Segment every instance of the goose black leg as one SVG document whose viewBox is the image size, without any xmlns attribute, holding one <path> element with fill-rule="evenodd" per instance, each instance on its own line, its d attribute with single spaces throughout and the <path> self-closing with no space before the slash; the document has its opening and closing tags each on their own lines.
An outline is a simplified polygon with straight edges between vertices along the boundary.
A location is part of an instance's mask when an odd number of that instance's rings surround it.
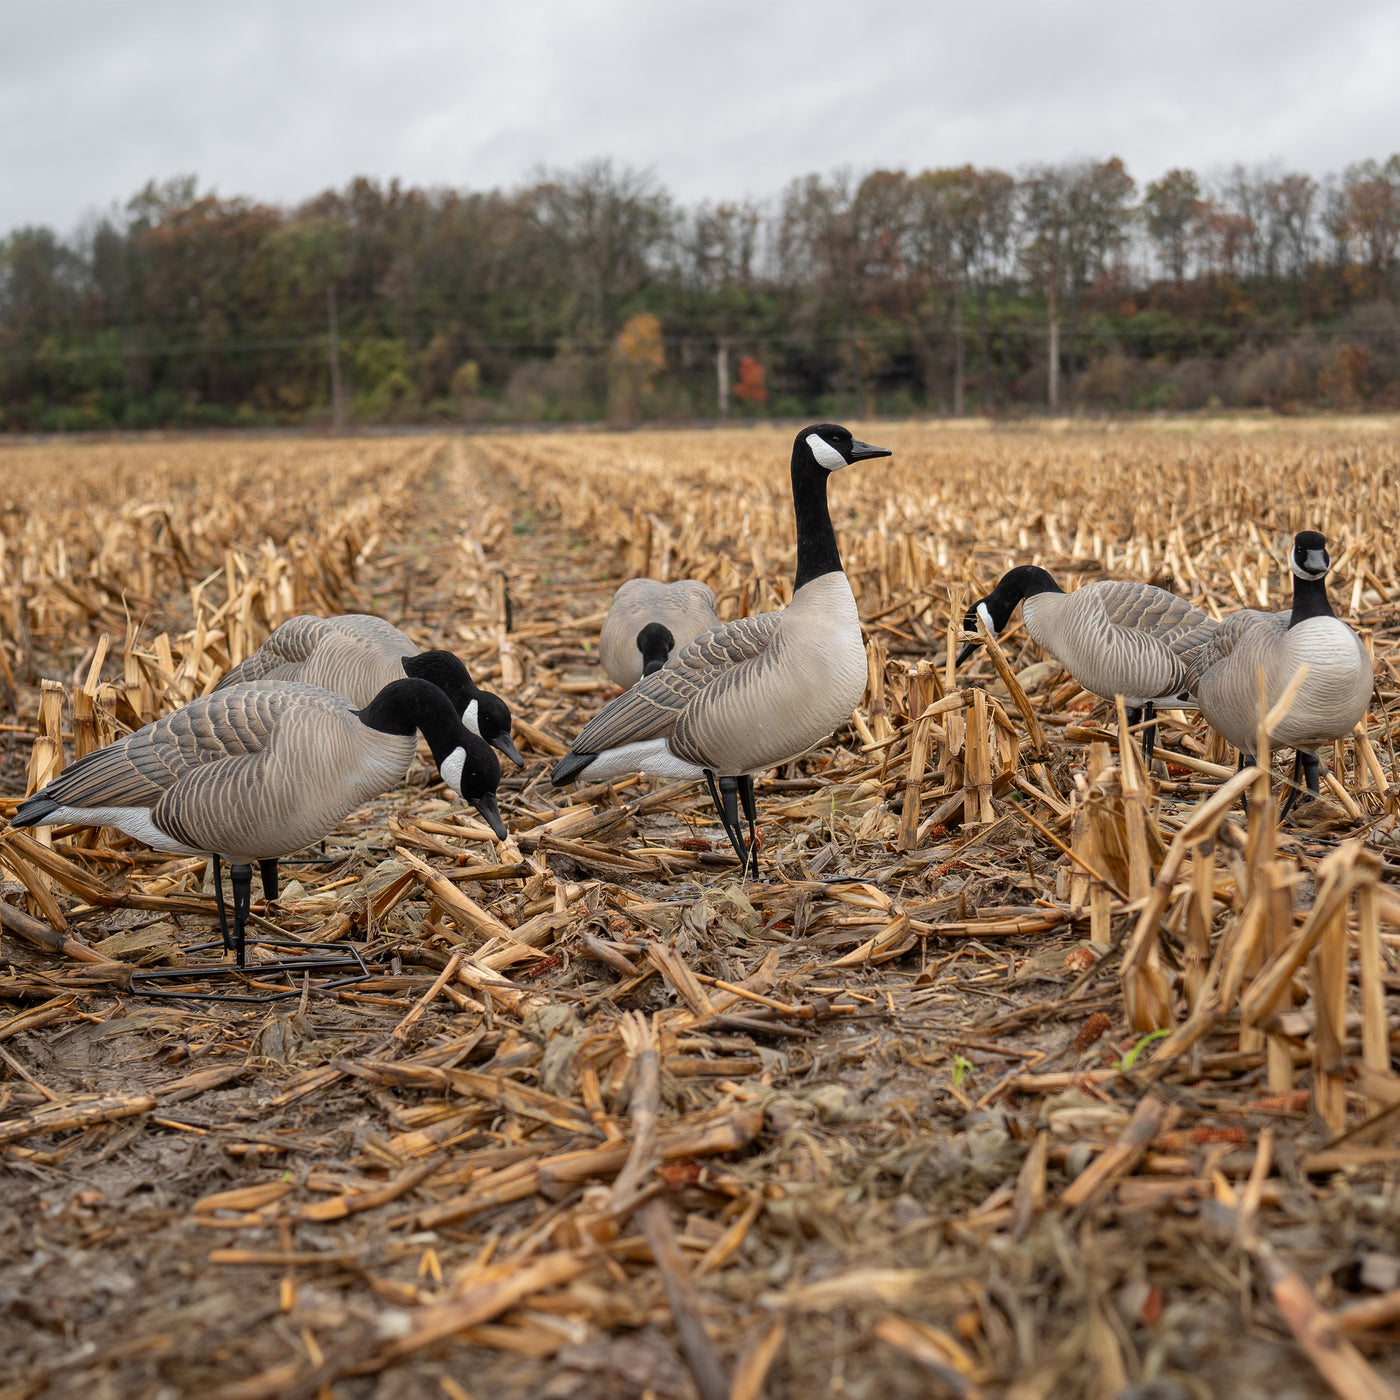
<svg viewBox="0 0 1400 1400">
<path fill-rule="evenodd" d="M 1305 751 L 1297 755 L 1301 762 L 1307 789 L 1313 798 L 1320 797 L 1320 761 L 1318 755 L 1314 752 Z"/>
<path fill-rule="evenodd" d="M 212 876 L 215 894 L 216 908 L 221 935 L 225 951 L 232 951 L 234 946 L 227 920 L 222 883 L 220 858 L 216 853 L 212 858 Z"/>
<path fill-rule="evenodd" d="M 1317 754 L 1295 749 L 1295 761 L 1290 792 L 1280 812 L 1280 819 L 1288 813 L 1302 795 L 1305 783 L 1307 792 L 1314 798 L 1320 796 L 1320 763 Z"/>
<path fill-rule="evenodd" d="M 712 800 L 731 845 L 745 872 L 748 868 L 749 854 L 744 844 L 739 826 L 737 806 L 737 786 L 735 778 L 720 778 L 718 789 L 714 773 L 706 768 L 705 775 Z"/>
<path fill-rule="evenodd" d="M 1247 754 L 1242 748 L 1238 753 L 1237 772 L 1243 771 L 1248 766 L 1254 763 L 1254 756 Z M 1241 803 L 1242 809 L 1247 816 L 1249 809 L 1249 799 L 1247 790 L 1241 794 Z"/>
<path fill-rule="evenodd" d="M 259 868 L 264 898 L 266 902 L 273 903 L 278 899 L 279 887 L 277 858 L 259 861 Z"/>
<path fill-rule="evenodd" d="M 753 776 L 744 774 L 738 780 L 738 791 L 749 830 L 749 844 L 752 860 L 752 873 L 757 877 L 757 852 L 758 846 L 756 802 Z"/>
<path fill-rule="evenodd" d="M 723 819 L 726 827 L 731 833 L 731 841 L 741 862 L 742 875 L 746 878 L 757 873 L 757 854 L 755 849 L 744 842 L 740 826 L 739 805 L 740 778 L 722 775 L 718 780 L 723 806 Z"/>
<path fill-rule="evenodd" d="M 245 930 L 250 912 L 251 900 L 252 866 L 248 864 L 231 865 L 231 879 L 233 892 L 234 940 L 238 966 L 242 969 L 245 965 Z"/>
<path fill-rule="evenodd" d="M 1150 771 L 1153 758 L 1153 753 L 1156 746 L 1157 728 L 1155 721 L 1156 712 L 1154 703 L 1149 702 L 1142 710 L 1142 718 L 1146 723 L 1142 733 L 1143 756 L 1145 763 Z"/>
</svg>

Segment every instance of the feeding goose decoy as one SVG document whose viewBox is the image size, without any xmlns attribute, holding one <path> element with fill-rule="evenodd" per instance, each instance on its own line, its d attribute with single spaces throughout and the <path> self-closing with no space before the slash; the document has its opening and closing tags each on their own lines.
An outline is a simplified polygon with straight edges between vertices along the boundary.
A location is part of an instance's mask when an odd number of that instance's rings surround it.
<svg viewBox="0 0 1400 1400">
<path fill-rule="evenodd" d="M 237 684 L 272 680 L 304 683 L 323 687 L 363 707 L 388 684 L 407 675 L 429 680 L 444 690 L 459 709 L 465 726 L 522 767 L 523 761 L 511 738 L 511 711 L 501 698 L 476 686 L 461 659 L 446 649 L 421 652 L 407 635 L 383 619 L 372 615 L 352 614 L 328 618 L 305 615 L 290 618 L 275 629 L 259 649 L 228 672 L 214 690 Z"/>
<path fill-rule="evenodd" d="M 362 709 L 324 688 L 295 682 L 235 685 L 198 699 L 77 762 L 21 804 L 12 822 L 15 827 L 55 824 L 113 826 L 161 851 L 212 856 L 219 920 L 225 943 L 244 966 L 244 930 L 250 909 L 252 864 L 260 866 L 265 898 L 277 899 L 277 859 L 323 838 L 351 811 L 402 781 L 416 750 L 415 730 L 423 732 L 443 780 L 481 813 L 499 838 L 506 838 L 495 796 L 500 776 L 499 760 L 483 740 L 468 729 L 441 688 L 419 677 L 390 682 Z M 230 941 L 218 874 L 221 857 L 232 865 L 234 932 Z"/>
<path fill-rule="evenodd" d="M 648 578 L 635 578 L 623 584 L 616 592 L 600 634 L 599 653 L 604 670 L 617 686 L 628 688 L 665 665 L 669 658 L 703 633 L 722 625 L 716 610 L 715 595 L 708 585 L 695 580 L 680 580 L 668 583 Z"/>
<path fill-rule="evenodd" d="M 1266 706 L 1273 708 L 1303 664 L 1310 668 L 1287 713 L 1270 733 L 1270 743 L 1295 749 L 1293 787 L 1279 815 L 1285 815 L 1300 794 L 1299 777 L 1304 776 L 1308 793 L 1319 795 L 1319 745 L 1346 736 L 1365 716 L 1373 689 L 1373 667 L 1362 639 L 1333 612 L 1325 586 L 1331 563 L 1324 536 L 1314 530 L 1297 533 L 1290 556 L 1293 585 L 1292 608 L 1287 614 L 1244 610 L 1226 616 L 1213 636 L 1190 656 L 1187 679 L 1207 723 L 1240 751 L 1241 766 L 1255 757 L 1261 718 L 1258 673 L 1264 672 Z"/>
<path fill-rule="evenodd" d="M 741 618 L 704 633 L 596 715 L 550 775 L 556 787 L 587 773 L 589 781 L 604 781 L 636 771 L 671 779 L 705 779 L 729 840 L 747 873 L 757 872 L 756 813 L 752 774 L 795 759 L 831 735 L 850 715 L 865 690 L 867 667 L 857 607 L 842 565 L 827 502 L 829 474 L 856 462 L 892 455 L 888 450 L 856 440 L 846 428 L 823 422 L 798 432 L 791 455 L 791 481 L 797 536 L 797 566 L 792 600 L 785 609 Z M 737 809 L 742 798 L 750 842 L 744 843 Z"/>
<path fill-rule="evenodd" d="M 1212 637 L 1220 623 L 1182 598 L 1154 585 L 1126 580 L 1099 580 L 1067 594 L 1044 568 L 1026 564 L 1006 572 L 990 594 L 969 606 L 964 623 L 965 631 L 975 631 L 978 615 L 995 634 L 1005 629 L 1017 605 L 1022 605 L 1027 632 L 1065 667 L 1084 689 L 1107 700 L 1123 694 L 1130 725 L 1147 721 L 1142 740 L 1144 757 L 1150 760 L 1155 741 L 1156 707 L 1196 707 L 1186 677 L 1186 655 Z M 969 641 L 958 652 L 957 665 L 965 663 L 979 643 Z"/>
</svg>

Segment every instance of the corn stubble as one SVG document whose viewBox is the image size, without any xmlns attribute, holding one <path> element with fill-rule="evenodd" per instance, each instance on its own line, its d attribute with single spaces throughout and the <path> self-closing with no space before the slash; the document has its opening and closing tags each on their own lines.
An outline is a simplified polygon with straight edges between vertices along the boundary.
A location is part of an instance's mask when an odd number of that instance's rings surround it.
<svg viewBox="0 0 1400 1400">
<path fill-rule="evenodd" d="M 7 954 L 0 1148 L 18 1166 L 88 1185 L 83 1207 L 29 1226 L 28 1248 L 79 1241 L 120 1256 L 123 1205 L 103 1198 L 99 1163 L 181 1147 L 204 1165 L 142 1228 L 153 1257 L 198 1269 L 229 1312 L 204 1350 L 152 1325 L 144 1352 L 121 1308 L 88 1332 L 97 1359 L 66 1363 L 65 1385 L 152 1375 L 230 1397 L 328 1392 L 343 1378 L 402 1370 L 447 1393 L 807 1395 L 839 1369 L 901 1394 L 1105 1395 L 1162 1377 L 1242 1395 L 1246 1377 L 1316 1376 L 1315 1392 L 1368 1397 L 1395 1383 L 1400 1276 L 1313 1272 L 1328 1250 L 1400 1255 L 1393 1200 L 1400 1079 L 1391 1069 L 1400 904 L 1392 703 L 1400 664 L 1400 432 L 1380 421 L 1042 429 L 884 425 L 864 431 L 897 455 L 832 480 L 833 517 L 869 639 L 866 699 L 833 741 L 760 784 L 764 881 L 743 886 L 708 805 L 694 788 L 629 781 L 552 794 L 547 767 L 607 695 L 595 638 L 612 589 L 627 576 L 704 579 L 727 619 L 787 604 L 795 558 L 784 430 L 5 448 L 0 586 L 0 699 L 7 707 L 4 812 L 73 759 L 201 693 L 293 613 L 377 610 L 427 645 L 448 645 L 511 699 L 527 770 L 503 784 L 504 846 L 441 797 L 428 766 L 347 822 L 263 917 L 294 937 L 365 940 L 371 983 L 265 1011 L 153 1008 L 125 995 L 130 966 L 178 963 L 213 911 L 202 860 L 166 859 L 110 831 L 0 832 Z M 950 665 L 966 603 L 1015 563 L 1041 563 L 1070 587 L 1105 575 L 1166 583 L 1211 612 L 1288 606 L 1287 542 L 1302 527 L 1328 535 L 1334 604 L 1372 648 L 1378 691 L 1365 725 L 1333 748 L 1324 798 L 1281 827 L 1266 771 L 1234 772 L 1233 756 L 1192 714 L 1164 714 L 1151 773 L 1119 706 L 1089 697 L 1014 626 L 956 675 Z M 32 1048 L 137 1012 L 158 1031 L 117 1068 L 98 1056 L 80 1081 Z M 37 1338 L 24 1361 L 36 1383 L 70 1347 Z M 270 1301 L 251 1330 L 235 1326 L 250 1289 Z"/>
</svg>

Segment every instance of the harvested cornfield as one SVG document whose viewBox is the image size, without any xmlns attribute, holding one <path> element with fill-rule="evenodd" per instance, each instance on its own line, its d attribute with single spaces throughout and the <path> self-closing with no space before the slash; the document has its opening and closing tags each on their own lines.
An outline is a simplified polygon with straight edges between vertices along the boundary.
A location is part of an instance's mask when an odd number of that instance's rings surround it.
<svg viewBox="0 0 1400 1400">
<path fill-rule="evenodd" d="M 1400 692 L 1400 424 L 1376 420 L 1029 427 L 865 425 L 895 456 L 834 477 L 832 513 L 868 634 L 868 695 L 831 743 L 759 782 L 764 876 L 747 885 L 700 790 L 631 780 L 554 793 L 548 767 L 608 694 L 595 643 L 612 588 L 632 574 L 705 579 L 728 618 L 785 604 L 796 558 L 786 468 L 791 435 L 776 429 L 349 441 L 234 440 L 0 448 L 0 688 L 4 813 L 67 761 L 203 691 L 290 614 L 376 610 L 428 645 L 448 645 L 511 703 L 527 767 L 502 781 L 505 844 L 446 798 L 424 749 L 406 781 L 302 858 L 276 907 L 255 906 L 258 930 L 359 948 L 370 978 L 338 989 L 257 977 L 278 1003 L 173 1002 L 134 994 L 132 973 L 186 965 L 214 916 L 206 862 L 153 853 L 110 830 L 0 831 L 3 1395 L 281 1397 L 1030 1397 L 1386 1396 L 1400 1380 L 1399 898 L 1393 701 Z M 1373 649 L 1378 686 L 1367 722 L 1333 750 L 1324 798 L 1279 824 L 1276 797 L 1191 715 L 1166 713 L 1150 773 L 1120 713 L 1086 693 L 1016 628 L 956 675 L 948 661 L 966 606 L 1012 563 L 1040 562 L 1069 585 L 1108 575 L 1166 583 L 1211 611 L 1287 607 L 1291 534 L 1309 526 L 1329 536 L 1334 604 Z"/>
</svg>

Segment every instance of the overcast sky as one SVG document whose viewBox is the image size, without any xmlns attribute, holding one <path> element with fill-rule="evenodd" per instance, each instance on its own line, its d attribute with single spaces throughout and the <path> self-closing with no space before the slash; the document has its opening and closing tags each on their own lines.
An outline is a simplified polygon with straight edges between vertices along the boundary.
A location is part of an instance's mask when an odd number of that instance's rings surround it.
<svg viewBox="0 0 1400 1400">
<path fill-rule="evenodd" d="M 195 172 L 203 188 L 289 204 L 360 174 L 430 185 L 514 186 L 535 171 L 603 156 L 652 171 L 683 200 L 770 195 L 799 173 L 884 166 L 911 169 L 968 162 L 1017 169 L 1029 163 L 1118 154 L 1141 182 L 1176 164 L 1208 172 L 1273 159 L 1317 174 L 1400 149 L 1400 4 L 1395 0 L 934 0 L 523 0 L 488 4 L 456 0 L 0 0 L 0 229 L 45 222 L 65 231 L 155 178 Z"/>
</svg>

